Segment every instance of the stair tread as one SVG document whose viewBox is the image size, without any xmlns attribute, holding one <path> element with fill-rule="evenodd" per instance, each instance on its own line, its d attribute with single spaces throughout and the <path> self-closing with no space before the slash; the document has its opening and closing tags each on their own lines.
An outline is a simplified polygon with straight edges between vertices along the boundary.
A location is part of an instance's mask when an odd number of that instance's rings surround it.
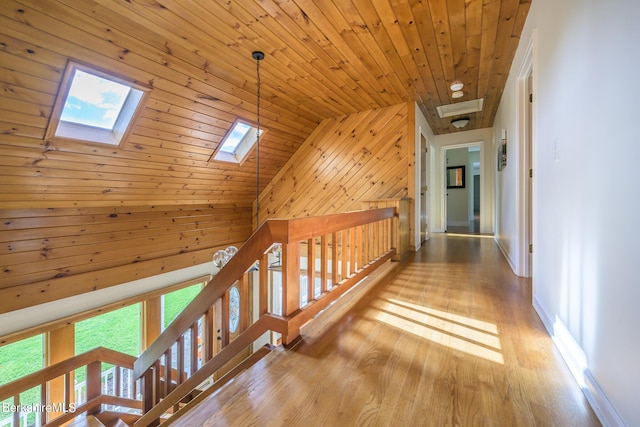
<svg viewBox="0 0 640 427">
<path fill-rule="evenodd" d="M 96 418 L 93 416 L 89 416 L 78 419 L 67 425 L 67 427 L 105 427 L 105 425 Z"/>
<path fill-rule="evenodd" d="M 111 426 L 109 427 L 129 427 L 129 425 L 122 420 L 121 419 L 117 419 L 115 423 L 111 424 Z"/>
</svg>

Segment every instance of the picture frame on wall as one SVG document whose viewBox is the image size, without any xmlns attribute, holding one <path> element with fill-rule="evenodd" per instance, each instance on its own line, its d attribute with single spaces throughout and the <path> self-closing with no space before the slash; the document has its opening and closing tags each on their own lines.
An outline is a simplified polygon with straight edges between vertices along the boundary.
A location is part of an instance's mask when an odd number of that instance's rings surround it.
<svg viewBox="0 0 640 427">
<path fill-rule="evenodd" d="M 459 166 L 453 166 L 447 167 L 447 172 L 446 179 L 447 189 L 458 188 L 465 188 L 466 183 L 465 182 L 466 179 L 465 174 L 465 165 Z"/>
<path fill-rule="evenodd" d="M 506 130 L 503 129 L 501 132 L 501 139 L 498 144 L 497 157 L 497 167 L 498 171 L 502 171 L 506 167 L 507 163 L 507 141 Z"/>
</svg>

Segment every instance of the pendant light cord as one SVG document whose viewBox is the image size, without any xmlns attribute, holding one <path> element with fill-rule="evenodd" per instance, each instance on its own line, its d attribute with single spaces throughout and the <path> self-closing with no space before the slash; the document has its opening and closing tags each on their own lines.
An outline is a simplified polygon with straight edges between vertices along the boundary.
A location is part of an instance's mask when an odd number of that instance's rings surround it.
<svg viewBox="0 0 640 427">
<path fill-rule="evenodd" d="M 259 226 L 259 182 L 260 160 L 259 150 L 260 144 L 261 123 L 260 118 L 261 96 L 260 62 L 264 57 L 264 53 L 259 51 L 252 52 L 252 56 L 256 61 L 257 85 L 257 122 L 256 145 L 256 226 L 256 230 Z"/>
</svg>

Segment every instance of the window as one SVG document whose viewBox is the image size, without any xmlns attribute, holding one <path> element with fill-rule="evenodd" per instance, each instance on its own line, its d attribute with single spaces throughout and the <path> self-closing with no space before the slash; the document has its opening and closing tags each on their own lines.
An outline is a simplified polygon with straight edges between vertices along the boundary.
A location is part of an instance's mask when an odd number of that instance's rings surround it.
<svg viewBox="0 0 640 427">
<path fill-rule="evenodd" d="M 164 330 L 198 294 L 202 288 L 202 284 L 197 284 L 163 295 L 162 298 L 162 320 L 161 329 Z"/>
<path fill-rule="evenodd" d="M 120 145 L 129 131 L 136 115 L 140 112 L 149 89 L 141 86 L 73 62 L 69 62 L 59 91 L 45 138 L 47 139 L 55 137 L 75 139 L 114 145 Z"/>
<path fill-rule="evenodd" d="M 131 305 L 90 318 L 76 323 L 75 328 L 75 354 L 80 354 L 95 348 L 101 346 L 138 357 L 141 351 L 141 334 L 140 303 Z"/>
<path fill-rule="evenodd" d="M 3 385 L 37 371 L 44 367 L 44 356 L 43 335 L 38 335 L 7 345 L 0 347 L 0 385 Z M 20 394 L 20 403 L 24 405 L 34 404 L 40 402 L 40 387 L 35 387 Z M 11 425 L 11 421 L 13 414 L 9 411 L 4 411 L 8 408 L 4 405 L 13 405 L 13 398 L 8 398 L 7 400 L 0 402 L 0 426 Z M 36 425 L 36 413 L 32 412 L 26 413 L 20 415 L 22 425 Z"/>
<path fill-rule="evenodd" d="M 221 161 L 237 163 L 242 163 L 251 149 L 256 144 L 258 133 L 257 128 L 241 120 L 236 120 L 230 130 L 223 139 L 221 144 L 213 154 L 212 159 Z M 260 129 L 260 136 L 264 134 L 264 129 Z"/>
</svg>

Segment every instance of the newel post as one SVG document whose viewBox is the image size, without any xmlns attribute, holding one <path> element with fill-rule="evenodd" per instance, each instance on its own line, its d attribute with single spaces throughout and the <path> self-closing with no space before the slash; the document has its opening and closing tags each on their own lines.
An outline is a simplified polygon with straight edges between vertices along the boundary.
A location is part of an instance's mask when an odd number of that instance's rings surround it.
<svg viewBox="0 0 640 427">
<path fill-rule="evenodd" d="M 101 387 L 101 361 L 95 361 L 87 365 L 86 370 L 86 383 L 87 403 L 93 399 L 100 397 L 102 392 Z M 99 413 L 101 406 L 99 402 L 98 404 L 88 410 L 86 414 L 93 415 Z"/>
</svg>

